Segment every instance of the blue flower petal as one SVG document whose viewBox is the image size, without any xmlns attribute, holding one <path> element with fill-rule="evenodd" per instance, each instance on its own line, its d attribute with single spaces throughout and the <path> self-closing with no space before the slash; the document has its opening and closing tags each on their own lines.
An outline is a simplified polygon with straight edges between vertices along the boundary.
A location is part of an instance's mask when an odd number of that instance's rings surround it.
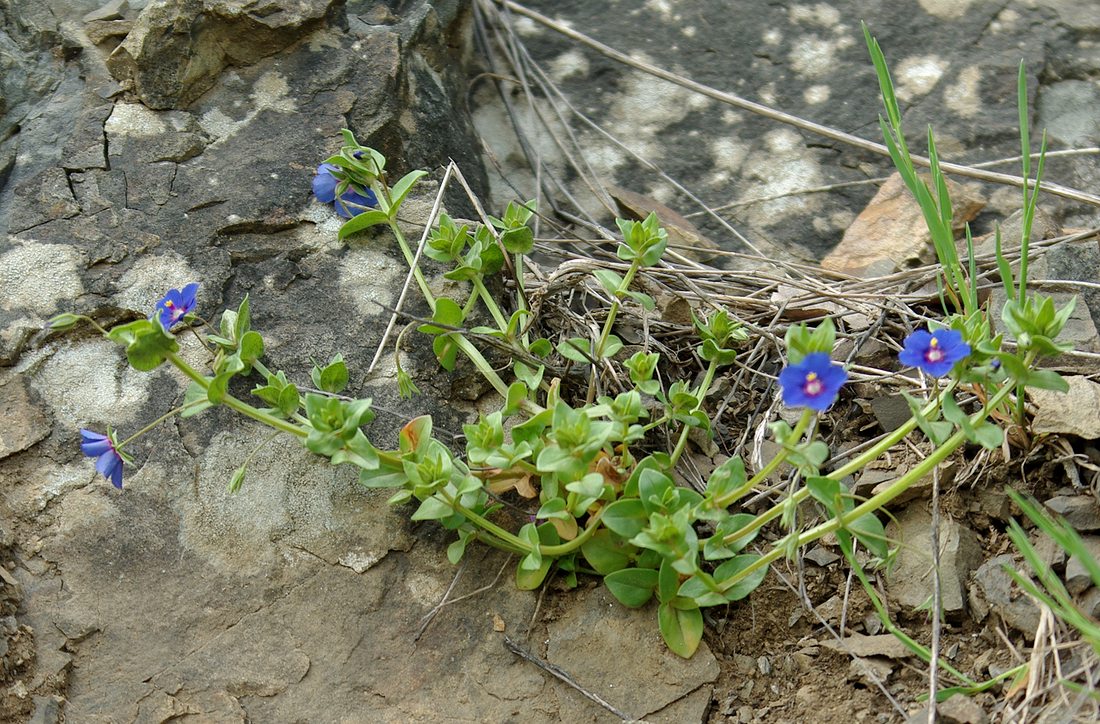
<svg viewBox="0 0 1100 724">
<path fill-rule="evenodd" d="M 182 288 L 169 290 L 162 299 L 157 302 L 153 316 L 157 319 L 165 330 L 169 330 L 189 313 L 194 306 L 199 285 L 198 283 L 189 283 Z"/>
<path fill-rule="evenodd" d="M 110 441 L 108 437 L 85 429 L 81 429 L 82 440 L 81 445 L 81 451 L 85 456 L 96 457 L 112 449 Z"/>
<path fill-rule="evenodd" d="M 941 377 L 948 374 L 956 364 L 970 355 L 971 349 L 959 331 L 951 329 L 938 329 L 930 333 L 924 330 L 915 331 L 905 339 L 903 349 L 899 354 L 899 361 L 908 366 L 915 367 L 934 377 Z"/>
<path fill-rule="evenodd" d="M 318 166 L 316 174 L 313 179 L 312 184 L 313 193 L 318 200 L 324 203 L 331 203 L 336 199 L 335 192 L 338 181 L 330 172 L 337 169 L 335 165 L 324 163 Z"/>
<path fill-rule="evenodd" d="M 833 363 L 826 353 L 815 352 L 805 356 L 799 364 L 790 366 L 781 371 L 779 377 L 784 403 L 791 407 L 806 407 L 819 411 L 824 411 L 836 401 L 840 389 L 848 378 L 847 372 L 840 366 Z"/>
<path fill-rule="evenodd" d="M 116 449 L 110 436 L 97 433 L 81 428 L 82 441 L 81 450 L 84 455 L 97 458 L 95 467 L 98 472 L 111 481 L 116 488 L 122 489 L 123 465 L 123 460 L 120 454 Z"/>
</svg>

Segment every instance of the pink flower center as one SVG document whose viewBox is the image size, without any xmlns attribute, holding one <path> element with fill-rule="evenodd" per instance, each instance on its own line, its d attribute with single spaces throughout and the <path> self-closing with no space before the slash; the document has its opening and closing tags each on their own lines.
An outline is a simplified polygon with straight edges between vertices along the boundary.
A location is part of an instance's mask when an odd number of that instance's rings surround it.
<svg viewBox="0 0 1100 724">
<path fill-rule="evenodd" d="M 806 375 L 803 391 L 807 395 L 813 397 L 821 394 L 823 387 L 821 380 L 818 377 L 816 373 L 811 372 Z"/>
<path fill-rule="evenodd" d="M 946 354 L 939 348 L 938 341 L 934 336 L 930 341 L 928 350 L 926 351 L 925 356 L 926 361 L 930 363 L 934 363 L 942 360 Z"/>
</svg>

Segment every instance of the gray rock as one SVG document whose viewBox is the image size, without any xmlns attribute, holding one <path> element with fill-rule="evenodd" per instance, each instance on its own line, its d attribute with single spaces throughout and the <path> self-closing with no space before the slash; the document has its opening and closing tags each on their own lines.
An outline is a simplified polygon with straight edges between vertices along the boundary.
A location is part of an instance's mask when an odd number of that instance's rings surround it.
<svg viewBox="0 0 1100 724">
<path fill-rule="evenodd" d="M 873 397 L 870 401 L 872 412 L 884 431 L 889 432 L 895 430 L 911 418 L 911 414 L 908 404 L 904 398 L 899 395 Z"/>
<path fill-rule="evenodd" d="M 1087 532 L 1100 530 L 1100 507 L 1094 497 L 1089 495 L 1060 495 L 1051 498 L 1045 502 L 1046 507 L 1063 518 L 1076 530 L 1080 532 Z"/>
<path fill-rule="evenodd" d="M 1095 83 L 1077 80 L 1065 80 L 1044 88 L 1038 99 L 1038 125 L 1046 128 L 1051 137 L 1061 141 L 1071 147 L 1094 145 L 1100 140 L 1100 124 L 1093 110 L 1100 101 L 1100 90 Z"/>
<path fill-rule="evenodd" d="M 887 525 L 887 535 L 892 539 L 897 539 L 901 545 L 896 564 L 887 577 L 889 593 L 904 607 L 912 609 L 927 605 L 933 593 L 931 539 L 931 516 L 919 505 L 912 505 L 897 516 L 897 520 Z M 939 531 L 941 596 L 943 611 L 948 617 L 956 618 L 966 610 L 966 598 L 965 583 L 969 575 L 981 562 L 981 552 L 975 533 L 941 513 Z"/>
<path fill-rule="evenodd" d="M 336 12 L 343 4 L 338 0 L 306 0 L 299 2 L 267 0 L 259 5 L 243 0 L 152 0 L 144 8 L 124 41 L 107 60 L 108 67 L 115 79 L 132 82 L 135 93 L 145 105 L 155 109 L 186 107 L 212 86 L 220 73 L 227 65 L 248 65 L 282 50 L 314 30 L 338 18 Z"/>
<path fill-rule="evenodd" d="M 133 22 L 128 20 L 97 20 L 86 24 L 84 28 L 85 33 L 93 44 L 98 45 L 114 39 L 116 43 L 130 33 L 133 28 Z"/>
<path fill-rule="evenodd" d="M 72 218 L 80 213 L 80 208 L 73 196 L 65 171 L 60 168 L 47 168 L 16 188 L 9 218 L 9 230 L 16 233 L 28 230 L 54 220 Z"/>
<path fill-rule="evenodd" d="M 888 659 L 879 657 L 864 658 L 853 657 L 849 664 L 848 673 L 848 680 L 861 683 L 864 687 L 873 688 L 885 683 L 893 672 L 895 664 Z"/>
<path fill-rule="evenodd" d="M 40 405 L 36 405 L 23 379 L 16 378 L 0 385 L 0 459 L 27 449 L 48 436 L 50 429 L 50 421 Z"/>
<path fill-rule="evenodd" d="M 1088 570 L 1079 556 L 1071 556 L 1067 562 L 1064 579 L 1067 590 L 1074 594 L 1079 594 L 1095 584 Z M 1100 536 L 1083 536 L 1082 541 L 1093 561 L 1100 560 Z"/>
<path fill-rule="evenodd" d="M 1038 433 L 1051 433 L 1072 435 L 1086 439 L 1100 438 L 1100 385 L 1083 376 L 1064 376 L 1069 388 L 1066 392 L 1046 390 L 1029 390 L 1029 396 L 1038 408 L 1033 423 L 1033 430 Z"/>
<path fill-rule="evenodd" d="M 85 24 L 100 21 L 112 21 L 124 19 L 130 10 L 128 0 L 110 0 L 106 4 L 95 10 L 89 12 L 83 16 L 82 20 Z"/>
<path fill-rule="evenodd" d="M 1020 591 L 1005 569 L 1006 565 L 1015 569 L 1015 562 L 1012 554 L 1003 554 L 983 563 L 975 573 L 969 587 L 971 614 L 978 623 L 984 621 L 991 613 L 996 615 L 1008 626 L 1027 635 L 1033 635 L 1039 624 L 1039 611 L 1036 605 Z"/>
<path fill-rule="evenodd" d="M 548 634 L 547 660 L 568 672 L 582 686 L 596 693 L 625 713 L 637 718 L 651 719 L 651 715 L 713 683 L 719 674 L 718 663 L 704 641 L 692 659 L 684 660 L 663 647 L 655 627 L 655 609 L 651 606 L 637 611 L 619 606 L 603 586 L 579 593 L 561 617 L 550 624 Z M 561 702 L 563 721 L 579 721 L 603 709 L 567 693 Z M 653 721 L 703 721 L 708 701 L 697 701 L 693 710 L 679 712 L 683 719 L 658 715 Z M 631 651 L 630 657 L 621 656 L 622 651 Z"/>
<path fill-rule="evenodd" d="M 1100 617 L 1100 587 L 1092 587 L 1085 591 L 1078 601 L 1078 607 L 1085 615 L 1090 616 L 1094 619 Z"/>
</svg>

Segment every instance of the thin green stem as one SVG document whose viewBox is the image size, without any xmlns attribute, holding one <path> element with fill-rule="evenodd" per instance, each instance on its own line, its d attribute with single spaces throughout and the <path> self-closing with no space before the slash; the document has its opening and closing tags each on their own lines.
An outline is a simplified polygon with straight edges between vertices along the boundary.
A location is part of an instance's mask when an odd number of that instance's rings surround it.
<svg viewBox="0 0 1100 724">
<path fill-rule="evenodd" d="M 716 505 L 723 508 L 727 507 L 737 500 L 774 472 L 785 460 L 792 450 L 785 445 L 771 460 L 745 483 L 737 489 L 716 500 Z M 813 411 L 807 407 L 803 412 L 790 437 L 794 444 L 798 443 L 814 416 Z"/>
<path fill-rule="evenodd" d="M 514 270 L 517 288 L 516 300 L 517 302 L 517 309 L 526 311 L 528 308 L 523 277 L 524 271 L 524 256 L 521 252 L 514 253 Z M 526 317 L 522 326 L 525 330 L 521 336 L 521 342 L 524 349 L 528 349 L 529 345 L 529 335 L 526 329 Z"/>
<path fill-rule="evenodd" d="M 466 518 L 477 527 L 496 537 L 500 541 L 508 545 L 517 553 L 530 554 L 532 549 L 529 544 L 524 540 L 462 505 L 458 500 L 445 491 L 438 492 L 452 509 Z"/>
<path fill-rule="evenodd" d="M 879 510 L 930 472 L 967 440 L 963 430 L 958 430 L 952 436 L 917 465 L 887 488 L 842 516 L 833 518 L 806 531 L 798 536 L 795 547 L 801 547 L 841 528 L 845 528 L 862 516 Z M 741 571 L 722 582 L 723 590 L 728 590 L 755 571 L 767 566 L 786 554 L 784 548 L 774 548 Z M 1001 387 L 971 419 L 972 426 L 978 424 L 1005 399 L 1015 386 L 1015 379 Z M 723 540 L 735 540 L 745 534 L 741 530 Z M 765 517 L 778 509 L 774 507 Z M 836 471 L 828 477 L 836 476 Z M 759 527 L 754 523 L 752 529 Z"/>
<path fill-rule="evenodd" d="M 411 270 L 425 300 L 434 313 L 436 304 L 435 298 L 430 289 L 424 276 L 416 262 L 414 254 L 406 241 L 395 220 L 390 219 L 387 223 L 395 237 L 402 252 Z M 388 190 L 384 184 L 380 184 L 382 189 L 388 198 Z"/>
<path fill-rule="evenodd" d="M 588 521 L 584 530 L 574 539 L 565 543 L 556 545 L 540 545 L 540 551 L 543 556 L 557 557 L 563 556 L 577 550 L 595 534 L 600 527 L 600 520 L 606 507 L 597 511 Z"/>
<path fill-rule="evenodd" d="M 718 367 L 718 362 L 710 362 L 706 371 L 702 382 L 697 390 L 698 403 L 692 411 L 694 413 L 702 408 L 706 393 L 710 388 Z M 670 467 L 674 467 L 685 450 L 691 427 L 684 425 L 679 438 L 670 458 Z"/>
<path fill-rule="evenodd" d="M 288 421 L 281 419 L 241 401 L 231 395 L 225 394 L 222 404 L 231 409 L 275 429 L 304 438 L 308 436 L 308 431 Z M 210 382 L 201 374 L 175 353 L 168 353 L 165 358 L 189 378 L 205 390 L 209 389 Z"/>
<path fill-rule="evenodd" d="M 931 652 L 925 647 L 917 642 L 895 625 L 880 598 L 868 579 L 865 572 L 854 555 L 853 546 L 842 544 L 841 549 L 851 569 L 855 572 L 885 628 L 926 663 L 930 663 L 932 659 Z M 968 687 L 978 686 L 976 682 L 950 665 L 941 658 L 936 661 L 942 669 L 956 678 Z"/>
<path fill-rule="evenodd" d="M 832 473 L 828 477 L 839 480 L 863 468 L 870 462 L 879 458 L 890 448 L 897 444 L 918 426 L 916 418 L 912 417 L 879 442 Z M 959 381 L 952 379 L 940 394 L 927 403 L 921 412 L 922 416 L 927 417 L 935 413 L 945 396 L 952 393 Z"/>
<path fill-rule="evenodd" d="M 115 446 L 115 450 L 121 450 L 124 446 L 148 432 L 166 420 L 187 409 L 200 403 L 202 400 L 189 403 L 172 409 L 144 427 Z"/>
<path fill-rule="evenodd" d="M 483 302 L 497 324 L 501 332 L 507 332 L 508 323 L 504 318 L 502 313 L 495 301 L 492 298 L 480 277 L 475 276 L 471 281 L 477 293 L 481 298 Z"/>
</svg>

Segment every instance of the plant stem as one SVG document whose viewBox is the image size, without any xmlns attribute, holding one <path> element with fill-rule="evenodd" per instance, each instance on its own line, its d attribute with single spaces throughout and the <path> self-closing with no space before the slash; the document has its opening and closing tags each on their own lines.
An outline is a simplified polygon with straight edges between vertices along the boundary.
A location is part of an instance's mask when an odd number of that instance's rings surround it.
<svg viewBox="0 0 1100 724">
<path fill-rule="evenodd" d="M 720 498 L 715 501 L 717 506 L 724 508 L 729 506 L 766 478 L 780 466 L 790 453 L 790 449 L 785 445 L 771 460 L 745 483 L 737 489 Z M 796 445 L 814 417 L 813 411 L 807 408 L 803 412 L 790 437 Z"/>
<path fill-rule="evenodd" d="M 702 408 L 705 396 L 713 381 L 718 366 L 717 362 L 711 361 L 705 373 L 704 378 L 697 391 L 698 404 L 693 408 L 692 413 L 696 412 Z M 691 427 L 685 424 L 670 459 L 670 467 L 674 467 L 685 449 Z"/>
<path fill-rule="evenodd" d="M 397 224 L 395 220 L 390 219 L 387 223 L 395 237 L 402 252 L 411 270 L 425 300 L 434 313 L 436 304 L 435 299 L 421 271 L 411 250 Z M 383 183 L 382 188 L 388 198 L 388 190 Z"/>
<path fill-rule="evenodd" d="M 120 451 L 124 446 L 148 432 L 169 418 L 201 402 L 200 400 L 172 409 L 124 440 L 115 445 L 116 451 Z"/>
<path fill-rule="evenodd" d="M 845 528 L 862 516 L 877 511 L 930 472 L 967 440 L 963 430 L 958 430 L 916 466 L 883 491 L 857 506 L 843 516 L 835 517 L 804 532 L 797 537 L 795 547 L 801 547 L 841 528 Z M 768 565 L 784 555 L 784 549 L 774 548 L 745 568 L 721 583 L 723 590 L 728 590 L 752 573 Z M 983 408 L 972 416 L 970 422 L 975 425 L 983 421 L 996 406 L 1005 399 L 1015 386 L 1016 380 L 1007 382 L 988 400 Z M 730 541 L 741 537 L 745 533 L 738 531 L 723 540 Z M 755 522 L 745 529 L 754 530 L 761 526 Z M 760 518 L 767 516 L 777 509 L 773 509 Z M 838 473 L 834 472 L 828 477 L 832 478 Z"/>
<path fill-rule="evenodd" d="M 274 416 L 239 400 L 227 393 L 224 398 L 222 404 L 231 409 L 275 429 L 303 438 L 308 437 L 308 432 L 299 426 Z M 205 390 L 209 389 L 210 382 L 201 374 L 175 353 L 168 353 L 165 358 L 189 378 Z"/>
<path fill-rule="evenodd" d="M 926 663 L 932 662 L 932 656 L 928 649 L 917 642 L 894 624 L 880 598 L 868 579 L 865 572 L 853 554 L 854 544 L 850 546 L 842 544 L 841 549 L 851 569 L 855 572 L 886 630 L 900 640 L 908 648 Z M 939 666 L 970 688 L 978 684 L 942 659 L 936 659 Z"/>
<path fill-rule="evenodd" d="M 495 301 L 492 298 L 480 277 L 475 276 L 471 281 L 477 293 L 481 298 L 502 333 L 507 333 L 508 322 L 504 318 L 502 313 Z"/>
</svg>

